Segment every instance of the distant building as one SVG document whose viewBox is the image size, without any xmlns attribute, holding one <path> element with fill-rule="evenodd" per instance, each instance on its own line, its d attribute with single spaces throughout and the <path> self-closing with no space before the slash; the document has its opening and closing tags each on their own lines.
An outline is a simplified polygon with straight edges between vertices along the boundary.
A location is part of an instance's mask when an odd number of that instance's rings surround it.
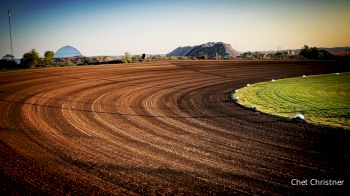
<svg viewBox="0 0 350 196">
<path fill-rule="evenodd" d="M 55 56 L 54 54 L 54 58 L 61 58 L 74 57 L 78 57 L 82 56 L 81 52 L 77 49 L 71 46 L 65 46 L 56 51 Z"/>
<path fill-rule="evenodd" d="M 287 53 L 288 57 L 289 56 L 295 55 L 295 51 L 293 50 L 288 50 Z"/>
</svg>

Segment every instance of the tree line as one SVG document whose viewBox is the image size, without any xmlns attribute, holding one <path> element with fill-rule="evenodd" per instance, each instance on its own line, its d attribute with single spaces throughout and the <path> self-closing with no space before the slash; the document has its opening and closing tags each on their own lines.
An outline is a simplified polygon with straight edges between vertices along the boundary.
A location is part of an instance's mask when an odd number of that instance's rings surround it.
<svg viewBox="0 0 350 196">
<path fill-rule="evenodd" d="M 129 63 L 134 63 L 141 62 L 145 61 L 146 56 L 145 54 L 139 55 L 132 55 L 126 51 L 123 58 L 115 60 L 110 59 L 108 60 L 102 60 L 95 57 L 84 57 L 86 56 L 73 57 L 61 58 L 54 60 L 54 51 L 47 51 L 44 53 L 44 57 L 40 57 L 38 50 L 33 49 L 23 55 L 19 63 L 15 61 L 13 56 L 9 54 L 3 56 L 0 62 L 0 69 L 18 69 L 37 68 L 41 67 L 60 66 L 84 65 L 97 64 L 103 64 L 110 63 L 108 64 Z M 158 59 L 156 55 L 148 58 L 151 60 Z"/>
<path fill-rule="evenodd" d="M 44 53 L 44 57 L 40 57 L 38 51 L 32 48 L 32 50 L 24 54 L 22 58 L 19 63 L 15 61 L 13 56 L 9 54 L 5 55 L 0 61 L 0 69 L 22 69 L 43 67 L 56 66 L 86 65 L 92 64 L 113 63 L 131 63 L 147 61 L 158 60 L 175 60 L 171 57 L 165 58 L 158 55 L 150 56 L 145 59 L 145 54 L 139 55 L 132 55 L 126 52 L 123 58 L 121 59 L 105 62 L 96 62 L 90 57 L 79 57 L 77 62 L 71 60 L 76 60 L 78 59 L 66 58 L 62 58 L 60 61 L 54 62 L 54 51 L 47 51 Z M 241 58 L 246 59 L 261 59 L 282 60 L 294 59 L 303 60 L 301 59 L 309 60 L 328 60 L 335 59 L 335 56 L 328 52 L 329 51 L 321 50 L 315 47 L 309 47 L 308 45 L 304 45 L 300 50 L 299 54 L 295 55 L 288 55 L 286 51 L 281 52 L 277 52 L 273 54 L 264 54 L 260 52 L 246 52 L 241 54 Z M 197 59 L 208 59 L 207 55 L 201 58 L 191 57 L 190 59 L 196 60 Z M 223 59 L 218 53 L 216 56 L 216 60 Z M 186 59 L 184 58 L 176 58 L 179 59 Z"/>
<path fill-rule="evenodd" d="M 304 46 L 301 50 L 299 54 L 301 56 L 306 59 L 317 60 L 329 60 L 334 59 L 334 55 L 333 55 L 329 52 L 325 50 L 320 50 L 316 47 L 309 47 L 308 45 L 304 45 Z"/>
<path fill-rule="evenodd" d="M 33 49 L 32 50 L 24 54 L 23 55 L 22 60 L 21 58 L 20 63 L 15 62 L 13 56 L 9 54 L 5 55 L 0 61 L 0 69 L 24 69 L 28 68 L 45 67 L 51 66 L 53 63 L 54 52 L 52 51 L 46 51 L 43 58 L 39 56 L 39 54 L 37 50 Z"/>
</svg>

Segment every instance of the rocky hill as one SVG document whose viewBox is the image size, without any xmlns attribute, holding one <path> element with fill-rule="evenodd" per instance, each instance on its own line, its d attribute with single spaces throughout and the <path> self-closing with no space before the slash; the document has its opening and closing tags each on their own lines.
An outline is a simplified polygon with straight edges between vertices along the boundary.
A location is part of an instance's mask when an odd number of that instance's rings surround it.
<svg viewBox="0 0 350 196">
<path fill-rule="evenodd" d="M 239 53 L 232 48 L 230 44 L 228 44 L 221 42 L 208 42 L 208 43 L 195 46 L 178 47 L 178 48 L 167 54 L 167 56 L 184 56 L 201 57 L 207 55 L 208 58 L 215 58 L 217 54 L 223 57 L 235 57 L 239 56 Z"/>
<path fill-rule="evenodd" d="M 191 46 L 186 46 L 184 47 L 179 47 L 174 50 L 171 52 L 166 55 L 168 56 L 187 56 L 185 55 L 193 49 L 193 47 Z"/>
</svg>

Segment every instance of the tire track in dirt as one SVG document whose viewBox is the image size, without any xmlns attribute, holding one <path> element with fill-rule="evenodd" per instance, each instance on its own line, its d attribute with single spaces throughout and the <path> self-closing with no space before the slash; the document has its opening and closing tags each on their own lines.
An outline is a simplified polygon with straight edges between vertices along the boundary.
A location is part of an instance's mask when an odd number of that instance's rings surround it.
<svg viewBox="0 0 350 196">
<path fill-rule="evenodd" d="M 347 186 L 337 187 L 292 186 L 290 182 L 293 178 L 302 179 L 320 179 L 349 180 L 349 144 L 350 134 L 344 130 L 293 122 L 289 120 L 262 114 L 248 110 L 230 101 L 230 92 L 248 83 L 294 76 L 345 71 L 350 71 L 347 62 L 331 62 L 201 61 L 172 61 L 158 63 L 57 68 L 0 73 L 0 172 L 0 187 L 3 192 L 17 193 L 84 194 L 114 194 L 118 193 L 139 194 L 149 193 L 162 194 L 217 194 L 250 193 L 270 195 L 292 193 L 342 193 L 347 190 Z"/>
</svg>

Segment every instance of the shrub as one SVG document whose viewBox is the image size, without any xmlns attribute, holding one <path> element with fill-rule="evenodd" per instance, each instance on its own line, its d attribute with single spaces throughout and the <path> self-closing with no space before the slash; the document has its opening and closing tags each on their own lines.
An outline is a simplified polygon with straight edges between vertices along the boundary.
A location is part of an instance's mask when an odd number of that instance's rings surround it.
<svg viewBox="0 0 350 196">
<path fill-rule="evenodd" d="M 325 60 L 334 59 L 334 55 L 333 55 L 327 51 L 323 50 L 317 50 L 319 49 L 315 47 L 311 47 L 311 49 L 308 45 L 304 45 L 304 46 L 301 50 L 299 54 L 301 56 L 306 59 L 320 60 Z"/>
<path fill-rule="evenodd" d="M 91 59 L 88 57 L 81 57 L 81 64 L 79 65 L 88 65 L 92 63 Z"/>
<path fill-rule="evenodd" d="M 125 53 L 124 60 L 123 58 L 124 63 L 132 63 L 132 59 L 130 53 L 126 52 Z"/>
<path fill-rule="evenodd" d="M 124 61 L 120 59 L 118 59 L 116 60 L 108 61 L 107 64 L 119 64 L 124 63 Z"/>
<path fill-rule="evenodd" d="M 54 53 L 53 51 L 46 51 L 44 54 L 44 56 L 45 58 L 40 59 L 40 66 L 44 67 L 53 65 L 53 61 Z"/>
<path fill-rule="evenodd" d="M 68 58 L 66 59 L 65 60 L 63 66 L 71 66 L 75 65 L 72 61 L 72 60 Z"/>
<path fill-rule="evenodd" d="M 27 67 L 23 67 L 15 62 L 15 61 L 12 60 L 0 59 L 0 67 L 1 71 L 3 69 L 20 69 L 25 68 Z"/>
<path fill-rule="evenodd" d="M 37 67 L 39 65 L 40 61 L 39 53 L 34 49 L 31 50 L 31 51 L 24 54 L 22 59 L 21 60 L 21 65 L 24 67 Z"/>
<path fill-rule="evenodd" d="M 52 51 L 47 51 L 44 53 L 44 57 L 48 59 L 52 59 L 54 56 L 54 52 Z"/>
<path fill-rule="evenodd" d="M 169 56 L 168 59 L 170 60 L 174 60 L 179 59 L 175 56 Z"/>
<path fill-rule="evenodd" d="M 132 62 L 139 62 L 141 60 L 141 56 L 139 55 L 135 55 L 133 56 L 132 57 Z"/>
</svg>

